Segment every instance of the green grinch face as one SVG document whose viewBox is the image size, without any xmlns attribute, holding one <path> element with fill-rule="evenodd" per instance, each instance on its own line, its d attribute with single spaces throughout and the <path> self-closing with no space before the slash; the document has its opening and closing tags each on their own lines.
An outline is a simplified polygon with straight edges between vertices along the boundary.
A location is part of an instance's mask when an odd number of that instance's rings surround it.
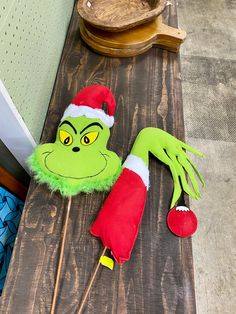
<svg viewBox="0 0 236 314">
<path fill-rule="evenodd" d="M 106 148 L 110 133 L 109 128 L 98 119 L 92 119 L 83 116 L 74 118 L 69 117 L 60 123 L 58 129 L 55 143 L 39 145 L 29 160 L 31 168 L 36 174 L 36 178 L 41 182 L 45 182 L 54 190 L 60 190 L 61 193 L 66 196 L 77 194 L 79 192 L 90 192 L 93 190 L 103 190 L 107 189 L 113 184 L 120 172 L 121 168 L 121 163 L 119 158 L 114 152 L 110 151 Z"/>
</svg>

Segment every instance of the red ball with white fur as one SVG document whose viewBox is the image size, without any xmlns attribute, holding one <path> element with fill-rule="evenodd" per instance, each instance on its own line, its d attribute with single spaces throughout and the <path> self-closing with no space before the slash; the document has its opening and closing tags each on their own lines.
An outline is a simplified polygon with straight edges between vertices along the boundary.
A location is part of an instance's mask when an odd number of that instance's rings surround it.
<svg viewBox="0 0 236 314">
<path fill-rule="evenodd" d="M 179 206 L 172 208 L 169 212 L 167 218 L 167 224 L 170 230 L 176 235 L 180 237 L 187 237 L 192 235 L 196 231 L 198 223 L 197 220 L 196 216 L 192 210 L 185 206 Z"/>
</svg>

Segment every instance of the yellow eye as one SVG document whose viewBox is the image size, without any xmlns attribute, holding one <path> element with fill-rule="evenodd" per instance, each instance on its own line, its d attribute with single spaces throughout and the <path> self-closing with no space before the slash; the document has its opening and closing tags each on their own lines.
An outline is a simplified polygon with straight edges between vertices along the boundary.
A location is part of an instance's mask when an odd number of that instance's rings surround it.
<svg viewBox="0 0 236 314">
<path fill-rule="evenodd" d="M 80 141 L 82 145 L 89 145 L 96 141 L 97 138 L 99 134 L 99 132 L 95 131 L 94 132 L 90 132 L 86 134 L 82 137 Z"/>
<path fill-rule="evenodd" d="M 72 144 L 73 140 L 72 136 L 66 131 L 62 130 L 60 130 L 59 133 L 59 137 L 62 144 L 68 146 Z"/>
</svg>

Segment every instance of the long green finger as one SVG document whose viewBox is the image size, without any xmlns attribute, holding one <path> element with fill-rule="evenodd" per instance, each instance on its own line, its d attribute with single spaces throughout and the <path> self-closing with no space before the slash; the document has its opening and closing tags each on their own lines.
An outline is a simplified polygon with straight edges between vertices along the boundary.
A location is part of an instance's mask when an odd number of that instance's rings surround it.
<svg viewBox="0 0 236 314">
<path fill-rule="evenodd" d="M 171 208 L 174 207 L 175 204 L 178 200 L 182 192 L 182 189 L 180 184 L 178 175 L 172 161 L 169 157 L 165 152 L 164 150 L 159 150 L 158 152 L 158 156 L 156 155 L 157 158 L 164 163 L 169 166 L 173 179 L 174 190 L 173 192 L 171 204 Z"/>
<path fill-rule="evenodd" d="M 180 184 L 178 176 L 176 174 L 176 179 L 173 177 L 175 177 L 174 173 L 171 168 L 172 168 L 174 167 L 170 167 L 170 170 L 172 174 L 173 178 L 174 185 L 174 189 L 171 202 L 171 208 L 173 208 L 180 197 L 181 193 L 182 193 L 182 189 Z"/>
<path fill-rule="evenodd" d="M 171 159 L 169 159 L 171 162 L 169 166 L 173 179 L 173 184 L 174 188 L 171 203 L 171 208 L 173 208 L 175 204 L 178 200 L 179 199 L 182 192 L 182 189 L 180 183 L 178 174 L 175 168 L 173 163 L 172 163 Z M 170 158 L 167 156 L 166 154 L 167 158 Z"/>
<path fill-rule="evenodd" d="M 191 182 L 193 188 L 196 194 L 200 197 L 200 193 L 196 179 L 194 175 L 194 173 L 192 169 L 191 165 L 186 158 L 182 157 L 183 156 L 178 156 L 178 160 L 179 162 L 183 167 L 187 173 Z"/>
<path fill-rule="evenodd" d="M 187 150 L 191 152 L 192 153 L 193 153 L 202 157 L 204 157 L 206 156 L 199 151 L 183 142 L 180 141 L 182 147 Z"/>
<path fill-rule="evenodd" d="M 199 179 L 202 184 L 203 188 L 205 185 L 205 183 L 203 178 L 197 168 L 193 161 L 192 161 L 186 153 L 186 152 L 182 150 L 181 154 L 183 154 L 183 155 L 191 165 Z"/>
<path fill-rule="evenodd" d="M 196 166 L 193 162 L 193 161 L 188 158 L 188 161 L 191 165 L 197 175 L 199 179 L 202 184 L 203 188 L 205 186 L 205 182 L 203 178 L 198 170 Z"/>
<path fill-rule="evenodd" d="M 198 199 L 198 195 L 193 191 L 192 190 L 189 185 L 186 179 L 185 172 L 181 165 L 178 162 L 176 158 L 176 156 L 169 152 L 167 152 L 169 156 L 172 160 L 176 169 L 181 180 L 182 186 L 184 190 L 187 194 L 195 199 Z"/>
</svg>

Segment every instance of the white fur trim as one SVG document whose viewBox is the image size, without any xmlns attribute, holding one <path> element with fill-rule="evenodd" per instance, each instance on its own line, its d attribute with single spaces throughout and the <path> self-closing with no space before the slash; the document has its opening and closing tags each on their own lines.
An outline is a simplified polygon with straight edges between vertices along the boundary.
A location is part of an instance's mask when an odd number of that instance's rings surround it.
<svg viewBox="0 0 236 314">
<path fill-rule="evenodd" d="M 176 209 L 178 211 L 186 211 L 186 212 L 191 210 L 187 207 L 185 206 L 177 206 Z"/>
<path fill-rule="evenodd" d="M 65 119 L 67 117 L 74 117 L 85 116 L 88 118 L 97 118 L 101 120 L 108 128 L 112 127 L 114 123 L 114 117 L 112 116 L 107 115 L 102 109 L 94 109 L 90 107 L 86 106 L 79 106 L 72 104 L 70 104 L 65 111 L 61 120 L 61 121 Z"/>
<path fill-rule="evenodd" d="M 130 154 L 125 161 L 123 165 L 123 168 L 127 168 L 130 170 L 131 170 L 140 176 L 143 182 L 147 189 L 148 191 L 149 185 L 149 171 L 147 166 L 143 160 L 141 158 L 134 155 Z"/>
</svg>

